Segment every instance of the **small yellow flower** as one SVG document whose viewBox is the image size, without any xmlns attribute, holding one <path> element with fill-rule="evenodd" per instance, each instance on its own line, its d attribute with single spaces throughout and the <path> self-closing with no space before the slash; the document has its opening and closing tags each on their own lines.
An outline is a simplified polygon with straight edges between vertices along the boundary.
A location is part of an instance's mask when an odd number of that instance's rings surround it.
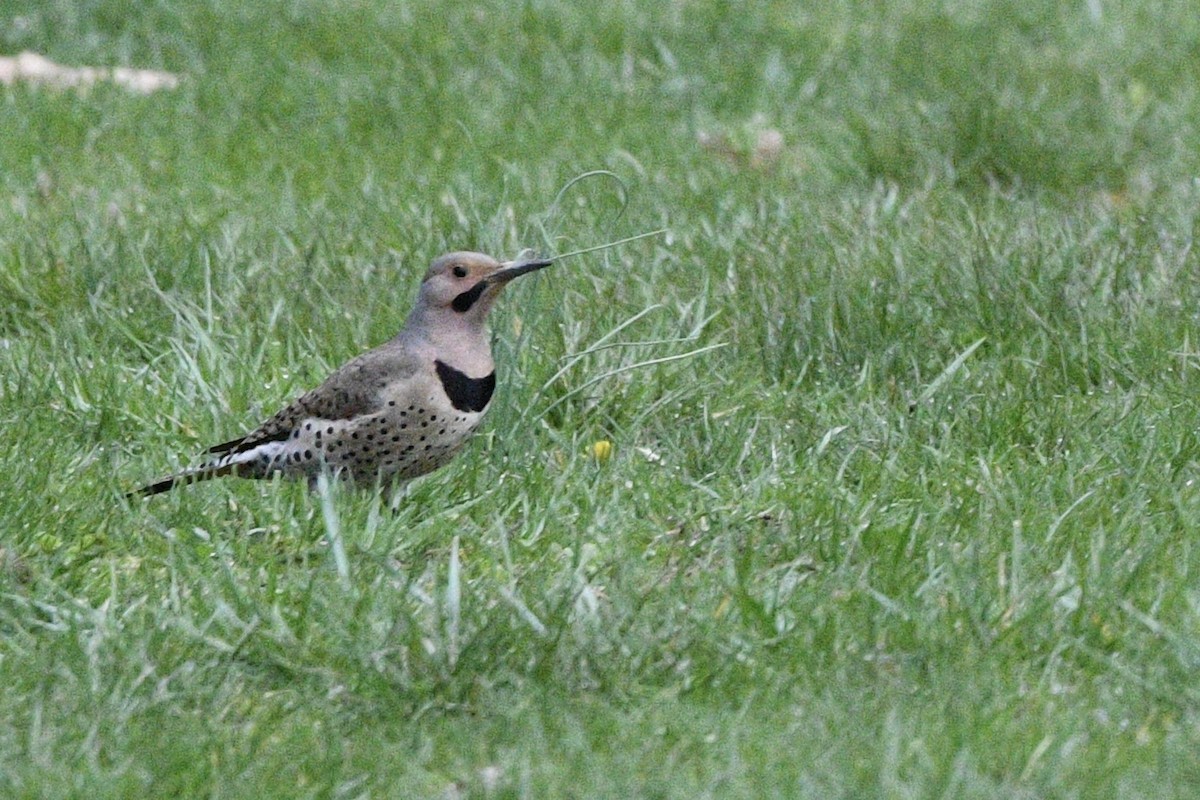
<svg viewBox="0 0 1200 800">
<path fill-rule="evenodd" d="M 602 462 L 606 461 L 611 457 L 613 450 L 613 445 L 611 441 L 605 440 L 598 440 L 591 445 L 591 454 L 597 461 Z"/>
</svg>

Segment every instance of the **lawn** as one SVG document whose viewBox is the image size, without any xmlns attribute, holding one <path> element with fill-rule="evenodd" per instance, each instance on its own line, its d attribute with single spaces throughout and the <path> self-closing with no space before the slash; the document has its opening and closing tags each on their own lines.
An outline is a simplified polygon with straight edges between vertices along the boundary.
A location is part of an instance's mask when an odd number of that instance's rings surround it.
<svg viewBox="0 0 1200 800">
<path fill-rule="evenodd" d="M 1200 387 L 1200 19 L 1192 2 L 847 0 L 825 4 L 487 2 L 14 0 L 0 7 L 0 56 L 35 50 L 62 64 L 153 68 L 179 74 L 178 87 L 144 95 L 102 82 L 82 91 L 0 84 L 0 781 L 0 796 L 16 798 L 642 798 L 1191 798 L 1200 795 L 1200 450 L 1196 401 Z M 566 260 L 510 287 L 492 320 L 499 385 L 483 429 L 453 465 L 409 485 L 394 512 L 378 492 L 339 487 L 323 498 L 294 483 L 223 480 L 131 502 L 124 493 L 250 428 L 346 359 L 390 337 L 404 319 L 429 260 L 445 250 L 563 253 L 666 228 L 665 233 Z"/>
</svg>

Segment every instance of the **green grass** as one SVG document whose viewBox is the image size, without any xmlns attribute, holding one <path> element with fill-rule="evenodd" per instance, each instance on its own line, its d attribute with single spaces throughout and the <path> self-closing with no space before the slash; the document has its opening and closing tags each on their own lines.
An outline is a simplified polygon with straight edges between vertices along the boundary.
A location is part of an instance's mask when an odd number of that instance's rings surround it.
<svg viewBox="0 0 1200 800">
<path fill-rule="evenodd" d="M 148 66 L 182 73 L 180 89 L 141 98 L 104 85 L 85 93 L 0 87 L 0 488 L 0 795 L 18 798 L 716 797 L 907 798 L 1193 798 L 1200 789 L 1200 499 L 1196 397 L 1200 391 L 1200 272 L 1193 243 L 1200 216 L 1200 19 L 1191 3 L 916 2 L 595 4 L 204 0 L 191 3 L 13 2 L 0 9 L 0 53 L 36 50 L 64 63 Z M 392 335 L 430 258 L 447 249 L 563 252 L 666 226 L 671 234 L 571 260 L 512 287 L 493 321 L 501 383 L 484 431 L 455 464 L 413 485 L 394 515 L 373 492 L 336 491 L 328 507 L 297 484 L 224 481 L 130 504 L 121 493 L 255 424 L 339 362 Z M 755 158 L 756 140 L 768 128 L 783 135 L 782 153 Z M 611 460 L 589 455 L 599 439 L 615 443 Z"/>
</svg>

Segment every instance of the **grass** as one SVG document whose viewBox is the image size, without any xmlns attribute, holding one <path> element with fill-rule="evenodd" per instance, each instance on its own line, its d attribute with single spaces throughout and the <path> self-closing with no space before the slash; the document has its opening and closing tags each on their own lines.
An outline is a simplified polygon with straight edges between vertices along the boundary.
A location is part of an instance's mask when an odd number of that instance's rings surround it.
<svg viewBox="0 0 1200 800">
<path fill-rule="evenodd" d="M 181 72 L 180 89 L 144 97 L 101 85 L 83 94 L 16 85 L 0 91 L 0 545 L 0 786 L 5 797 L 790 797 L 983 798 L 1194 797 L 1200 784 L 1200 623 L 1196 403 L 1199 387 L 1197 227 L 1199 24 L 1191 4 L 842 2 L 799 10 L 788 3 L 574 4 L 311 2 L 154 4 L 10 2 L 0 14 L 0 51 L 36 50 L 67 64 L 125 64 Z M 292 484 L 224 481 L 130 504 L 121 493 L 252 425 L 345 359 L 395 332 L 429 259 L 447 249 L 564 252 L 665 226 L 671 234 L 580 257 L 511 287 L 493 322 L 501 383 L 484 429 L 462 459 L 411 487 L 394 515 L 374 493 L 337 490 L 325 501 Z"/>
</svg>

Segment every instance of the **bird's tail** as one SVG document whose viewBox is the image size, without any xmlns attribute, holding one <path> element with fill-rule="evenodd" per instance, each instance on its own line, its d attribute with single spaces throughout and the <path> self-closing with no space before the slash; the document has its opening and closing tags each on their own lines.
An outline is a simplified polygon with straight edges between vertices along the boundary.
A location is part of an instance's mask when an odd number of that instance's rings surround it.
<svg viewBox="0 0 1200 800">
<path fill-rule="evenodd" d="M 236 464 L 217 462 L 199 467 L 186 470 L 166 476 L 125 494 L 127 499 L 134 499 L 140 497 L 147 497 L 169 491 L 177 487 L 228 475 L 234 471 Z"/>
<path fill-rule="evenodd" d="M 278 468 L 278 463 L 285 451 L 285 443 L 271 440 L 238 452 L 229 452 L 197 467 L 191 468 L 166 476 L 126 494 L 127 498 L 147 497 L 169 491 L 177 487 L 234 474 L 248 478 L 265 478 Z"/>
</svg>

